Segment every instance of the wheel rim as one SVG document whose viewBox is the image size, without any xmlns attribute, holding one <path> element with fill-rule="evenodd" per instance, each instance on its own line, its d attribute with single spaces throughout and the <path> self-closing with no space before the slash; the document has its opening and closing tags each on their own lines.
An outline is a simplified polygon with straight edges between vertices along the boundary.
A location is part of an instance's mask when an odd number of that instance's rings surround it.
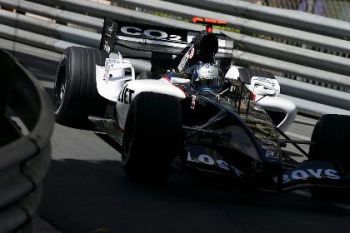
<svg viewBox="0 0 350 233">
<path fill-rule="evenodd" d="M 66 79 L 64 73 L 63 75 L 61 70 L 60 74 L 61 73 L 58 77 L 56 82 L 55 85 L 54 103 L 55 111 L 56 113 L 61 107 L 65 96 L 66 90 Z"/>
<path fill-rule="evenodd" d="M 128 122 L 125 128 L 124 137 L 123 147 L 122 160 L 123 165 L 125 165 L 128 161 L 130 157 L 130 151 L 132 147 L 133 143 L 133 140 L 131 140 L 134 136 L 134 130 L 133 123 L 129 124 Z"/>
<path fill-rule="evenodd" d="M 125 135 L 125 138 L 123 144 L 122 162 L 123 164 L 127 163 L 128 160 L 130 156 L 129 157 L 130 151 L 130 149 L 132 145 L 132 140 L 130 140 L 130 136 L 129 135 Z"/>
</svg>

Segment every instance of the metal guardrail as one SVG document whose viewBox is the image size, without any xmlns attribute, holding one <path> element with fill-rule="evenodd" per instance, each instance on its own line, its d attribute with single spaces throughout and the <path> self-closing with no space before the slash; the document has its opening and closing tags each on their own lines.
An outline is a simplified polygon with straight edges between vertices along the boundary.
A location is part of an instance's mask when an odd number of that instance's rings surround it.
<svg viewBox="0 0 350 233">
<path fill-rule="evenodd" d="M 350 27 L 348 22 L 329 18 L 300 11 L 282 9 L 259 5 L 243 1 L 221 0 L 203 0 L 199 1 L 193 0 L 166 0 L 166 1 L 188 5 L 203 9 L 214 11 L 246 18 L 258 20 L 260 21 L 288 27 L 309 31 L 323 35 L 326 35 L 338 38 L 349 38 L 350 32 Z"/>
<path fill-rule="evenodd" d="M 264 40 L 255 38 L 260 44 L 251 42 L 253 38 L 250 36 L 252 33 L 256 34 L 260 37 L 265 36 L 275 39 L 294 41 L 298 43 L 327 49 L 333 51 L 343 52 L 349 54 L 349 50 L 350 42 L 322 35 L 323 34 L 310 33 L 315 26 L 318 19 L 315 19 L 315 25 L 310 23 L 309 19 L 303 22 L 309 22 L 309 26 L 307 31 L 297 30 L 293 28 L 288 28 L 275 25 L 254 20 L 237 17 L 227 14 L 218 13 L 219 11 L 212 11 L 199 9 L 196 7 L 191 7 L 167 2 L 156 0 L 150 0 L 146 1 L 138 0 L 121 0 L 121 2 L 130 6 L 157 11 L 165 12 L 174 15 L 179 15 L 185 18 L 189 19 L 194 15 L 205 17 L 210 17 L 223 19 L 228 21 L 229 25 L 241 29 L 241 33 L 226 33 L 234 38 L 236 42 L 241 43 L 243 48 L 245 49 L 251 45 L 258 49 L 263 45 L 260 45 L 268 40 Z M 277 50 L 283 48 L 280 43 L 272 43 L 274 44 L 267 49 Z M 297 47 L 295 46 L 286 46 L 284 49 L 284 53 L 289 54 L 292 49 Z M 193 2 L 198 6 L 204 5 L 202 1 L 186 1 L 186 5 Z M 327 24 L 321 26 L 328 26 L 329 30 L 336 30 L 339 28 L 333 26 L 334 22 L 332 22 L 331 26 Z M 349 28 L 350 24 L 345 22 L 338 22 L 345 28 Z M 279 51 L 280 59 L 290 59 L 280 51 Z M 333 60 L 335 56 L 329 56 L 323 59 L 323 64 L 326 60 Z M 310 50 L 306 49 L 302 49 L 304 56 L 308 56 L 307 54 Z M 281 19 L 282 15 L 287 20 L 291 20 L 280 12 L 279 17 L 274 17 Z M 346 59 L 342 62 L 349 64 L 349 59 Z M 322 17 L 321 18 L 332 21 L 338 21 Z M 265 12 L 267 18 L 272 15 Z M 316 53 L 322 57 L 323 53 Z M 286 11 L 289 17 L 290 12 Z M 349 34 L 344 28 L 343 30 L 347 33 Z M 213 0 L 211 2 L 219 2 Z"/>
<path fill-rule="evenodd" d="M 341 51 L 343 56 L 349 56 L 349 52 L 341 48 L 350 47 L 350 41 L 337 39 L 314 33 L 283 27 L 248 19 L 244 19 L 230 15 L 210 11 L 157 0 L 142 1 L 140 0 L 122 0 L 123 5 L 140 9 L 147 9 L 155 12 L 159 11 L 174 15 L 179 15 L 185 18 L 190 18 L 193 14 L 201 16 L 213 17 L 225 19 L 232 25 L 242 29 L 240 34 L 229 32 L 225 33 L 232 37 L 240 47 L 240 50 L 264 57 L 259 57 L 266 61 L 271 58 L 292 63 L 284 67 L 281 71 L 281 66 L 277 63 L 273 66 L 279 69 L 271 69 L 273 70 L 278 70 L 291 75 L 296 75 L 314 81 L 319 81 L 334 85 L 339 79 L 349 83 L 349 63 L 350 59 L 321 52 L 308 50 L 309 47 L 313 47 L 334 53 Z M 334 32 L 338 30 L 338 34 L 345 33 L 350 26 L 348 23 L 313 15 L 314 21 L 309 18 L 304 20 L 305 24 L 309 30 L 323 26 L 329 30 Z M 290 11 L 282 10 L 275 13 L 274 18 L 290 20 Z M 263 65 L 267 63 L 247 59 L 242 64 L 256 63 L 261 67 L 271 68 L 271 61 L 268 66 Z M 260 37 L 291 43 L 291 42 L 299 44 L 299 47 L 267 40 Z M 237 1 L 223 1 L 227 4 L 222 3 L 217 5 L 231 9 L 229 4 L 238 4 Z M 203 1 L 195 1 L 189 0 L 185 4 L 194 4 L 200 7 L 204 5 Z M 218 3 L 218 1 L 212 0 L 207 0 L 206 10 L 215 4 L 208 3 Z M 271 10 L 264 12 L 265 18 L 272 17 Z M 338 26 L 335 26 L 335 21 L 345 27 L 340 31 Z M 338 84 L 344 90 L 349 90 L 348 85 Z M 309 71 L 309 67 L 316 68 L 311 74 Z M 259 38 L 253 37 L 251 33 L 258 34 Z M 323 71 L 332 71 L 325 76 Z M 320 18 L 327 23 L 319 23 Z M 253 8 L 254 4 L 244 3 L 249 5 Z M 240 61 L 240 57 L 235 57 Z M 300 71 L 295 74 L 295 70 Z M 338 74 L 345 75 L 340 77 Z M 332 44 L 337 46 L 329 46 Z"/>
<path fill-rule="evenodd" d="M 42 181 L 48 170 L 51 158 L 51 154 L 50 139 L 54 122 L 51 104 L 48 98 L 44 92 L 39 86 L 32 75 L 27 72 L 24 67 L 20 64 L 10 55 L 2 50 L 0 50 L 1 69 L 3 74 L 2 83 L 0 87 L 0 200 L 0 233 L 19 232 L 31 233 L 31 219 L 35 214 L 40 202 L 42 189 Z"/>
<path fill-rule="evenodd" d="M 51 37 L 45 36 L 35 33 L 30 32 L 25 30 L 21 30 L 10 26 L 0 25 L 0 37 L 8 39 L 16 42 L 20 41 L 19 42 L 40 48 L 42 48 L 55 51 L 62 52 L 68 47 L 73 46 L 80 46 L 77 44 L 57 39 Z"/>
<path fill-rule="evenodd" d="M 314 14 L 342 20 L 350 22 L 350 18 L 349 14 L 350 10 L 350 2 L 346 0 L 309 0 L 305 1 L 293 0 L 284 1 L 276 0 L 241 0 L 246 1 L 260 5 L 268 5 L 266 6 L 281 8 L 293 10 L 297 10 L 307 12 Z"/>
<path fill-rule="evenodd" d="M 29 54 L 35 57 L 47 59 L 47 60 L 55 62 L 59 62 L 62 56 L 62 54 L 58 52 L 52 51 L 47 50 L 32 46 L 20 43 L 18 43 L 14 41 L 1 38 L 0 41 L 0 49 L 2 49 L 9 50 L 15 57 L 17 53 Z"/>
<path fill-rule="evenodd" d="M 348 66 L 349 60 L 342 57 L 338 57 L 313 51 L 305 52 L 305 49 L 291 46 L 271 41 L 262 40 L 254 37 L 246 36 L 236 33 L 227 33 L 235 39 L 236 43 L 241 42 L 245 48 L 246 51 L 260 51 L 263 53 L 273 56 L 277 56 L 282 53 L 286 53 L 290 60 L 302 60 L 309 65 L 324 68 L 333 71 L 337 71 L 343 74 L 350 74 L 350 71 Z M 39 13 L 45 16 L 50 16 L 56 18 L 68 20 L 65 16 L 69 14 L 71 19 L 72 18 L 76 19 L 67 22 L 76 23 L 80 25 L 89 26 L 93 29 L 98 24 L 102 25 L 102 20 L 97 18 L 68 12 L 46 7 L 39 7 L 34 4 L 23 1 L 23 3 L 17 8 L 34 13 Z M 70 35 L 76 41 L 80 41 L 80 43 L 87 45 L 84 40 L 88 35 L 80 33 L 75 33 L 79 35 L 77 36 Z M 21 21 L 21 27 L 25 28 L 26 23 L 24 19 Z M 188 30 L 192 24 L 182 24 L 179 26 L 185 26 Z M 47 27 L 43 29 L 47 34 L 52 33 Z M 11 0 L 6 0 L 7 4 L 15 5 Z M 16 23 L 14 15 L 13 18 L 12 24 Z M 86 36 L 82 39 L 81 39 L 82 35 Z M 169 25 L 174 22 L 169 22 Z M 96 45 L 97 41 L 94 42 Z"/>
<path fill-rule="evenodd" d="M 5 24 L 0 26 L 0 36 L 35 47 L 61 52 L 67 47 L 76 44 L 87 46 L 97 47 L 101 36 L 100 32 L 104 16 L 119 20 L 193 30 L 202 30 L 201 26 L 190 23 L 185 20 L 195 15 L 226 19 L 232 27 L 239 28 L 240 32 L 222 31 L 234 39 L 238 47 L 233 53 L 234 61 L 238 64 L 261 67 L 275 71 L 277 75 L 295 76 L 314 82 L 319 82 L 331 87 L 346 91 L 350 91 L 350 59 L 344 56 L 350 53 L 350 42 L 345 40 L 327 36 L 332 35 L 342 38 L 342 33 L 346 33 L 350 24 L 342 21 L 341 27 L 334 24 L 337 20 L 322 18 L 321 22 L 317 16 L 311 16 L 305 19 L 305 31 L 271 24 L 266 18 L 283 19 L 283 21 L 290 21 L 290 11 L 285 10 L 265 8 L 255 9 L 253 4 L 243 6 L 235 11 L 239 17 L 228 14 L 214 12 L 212 8 L 205 10 L 158 0 L 143 1 L 139 0 L 125 0 L 119 1 L 134 9 L 127 9 L 122 7 L 99 4 L 93 1 L 81 0 L 32 0 L 28 1 L 22 0 L 0 0 L 0 5 L 14 8 L 20 11 L 47 17 L 49 21 L 36 18 L 26 15 L 0 11 L 0 23 Z M 183 21 L 147 13 L 142 11 L 160 12 L 182 17 Z M 318 47 L 332 51 L 333 55 L 309 49 L 313 47 Z M 119 48 L 125 56 L 131 55 L 137 57 L 137 52 Z M 244 11 L 250 18 L 257 14 L 262 22 L 255 20 L 242 18 Z M 201 7 L 203 1 L 190 1 L 185 2 Z M 327 92 L 322 92 L 323 97 L 318 99 L 322 101 L 328 98 Z M 228 0 L 219 4 L 220 7 L 233 2 Z M 305 94 L 302 98 L 317 100 L 317 98 L 312 98 Z M 321 32 L 322 26 L 326 35 L 316 34 Z M 326 102 L 338 106 L 335 98 L 333 102 Z M 298 22 L 303 22 L 303 17 L 297 17 Z M 342 92 L 335 92 L 340 94 L 338 99 L 344 97 Z M 171 0 L 175 2 L 184 2 L 184 0 Z M 149 67 L 143 62 L 141 67 Z M 289 91 L 293 95 L 299 93 Z M 204 0 L 206 1 L 218 2 L 214 0 Z M 145 53 L 139 53 L 142 58 Z M 292 27 L 294 23 L 287 24 Z M 287 45 L 286 41 L 293 43 Z"/>
<path fill-rule="evenodd" d="M 276 24 L 266 23 L 261 21 L 239 17 L 231 14 L 224 14 L 224 7 L 231 9 L 229 4 L 219 4 L 219 1 L 215 0 L 198 1 L 192 0 L 186 1 L 186 5 L 182 5 L 158 0 L 150 0 L 146 1 L 138 0 L 121 0 L 121 2 L 130 6 L 134 6 L 154 10 L 158 10 L 162 12 L 185 17 L 186 18 L 190 18 L 194 15 L 205 17 L 219 18 L 227 21 L 230 25 L 239 29 L 244 33 L 256 33 L 260 35 L 265 35 L 277 38 L 287 39 L 291 41 L 297 41 L 305 44 L 316 45 L 320 47 L 342 52 L 349 53 L 350 50 L 348 46 L 349 42 L 331 37 L 323 36 L 322 34 L 310 33 L 311 29 L 315 27 L 313 24 L 305 30 L 298 30 L 292 27 L 283 27 Z M 207 3 L 211 6 L 223 6 L 219 10 L 215 9 L 209 10 L 200 9 L 205 5 Z M 340 21 L 341 25 L 346 28 L 349 23 Z M 196 7 L 187 6 L 190 3 L 195 3 Z M 349 35 L 347 31 L 344 35 Z M 308 22 L 304 19 L 303 23 Z M 209 4 L 210 2 L 215 3 L 215 4 Z M 232 4 L 232 0 L 228 2 Z M 332 29 L 335 27 L 327 27 Z M 324 18 L 328 20 L 333 20 L 331 19 Z M 285 14 L 279 14 L 281 15 L 285 16 Z"/>
<path fill-rule="evenodd" d="M 242 47 L 244 51 L 262 56 L 266 59 L 272 58 L 289 62 L 292 64 L 279 71 L 294 75 L 299 75 L 308 79 L 319 81 L 333 85 L 342 79 L 345 83 L 349 82 L 349 59 L 342 57 L 318 52 L 307 49 L 254 37 L 253 36 L 230 32 L 224 32 L 230 36 Z M 321 35 L 264 23 L 256 21 L 236 18 L 232 19 L 233 16 L 221 14 L 180 5 L 156 0 L 143 1 L 137 0 L 123 0 L 123 2 L 140 7 L 155 9 L 162 12 L 167 12 L 178 15 L 189 17 L 193 15 L 207 16 L 226 19 L 233 25 L 238 25 L 249 32 L 260 33 L 265 33 L 264 36 L 279 35 L 279 38 L 287 38 L 292 40 L 296 40 L 300 43 L 304 43 L 329 49 L 333 51 L 340 51 L 350 53 L 350 42 Z M 190 23 L 157 16 L 118 7 L 101 5 L 95 2 L 80 0 L 67 0 L 63 1 L 55 0 L 51 0 L 48 4 L 53 5 L 57 5 L 64 9 L 68 8 L 77 12 L 82 13 L 86 12 L 96 17 L 102 17 L 106 15 L 118 19 L 161 25 L 169 27 L 177 27 L 186 29 L 199 30 L 201 29 Z M 294 73 L 295 70 L 300 70 L 300 65 L 305 66 L 305 70 L 310 66 L 316 69 L 310 74 L 304 76 L 302 72 Z M 329 71 L 333 73 L 324 77 L 324 70 Z M 342 86 L 342 83 L 338 85 L 343 89 L 347 90 L 349 86 Z M 33 0 L 36 2 L 45 2 L 42 0 Z M 293 67 L 294 63 L 299 63 L 298 66 Z M 235 60 L 240 61 L 239 57 Z M 246 60 L 242 63 L 247 64 Z M 256 64 L 256 60 L 252 63 Z"/>
<path fill-rule="evenodd" d="M 284 95 L 297 97 L 299 99 L 297 105 L 297 106 L 302 107 L 304 112 L 308 108 L 314 112 L 325 113 L 331 113 L 337 112 L 340 114 L 345 114 L 349 115 L 350 111 L 350 95 L 347 93 L 338 91 L 323 87 L 316 86 L 311 84 L 301 82 L 289 79 L 282 77 L 277 77 Z M 310 102 L 317 103 L 321 103 L 325 105 L 320 108 L 314 104 L 310 104 Z M 311 101 L 304 104 L 300 104 L 301 100 L 306 100 Z M 332 107 L 327 109 L 326 106 Z M 344 111 L 339 110 L 343 109 Z"/>
</svg>

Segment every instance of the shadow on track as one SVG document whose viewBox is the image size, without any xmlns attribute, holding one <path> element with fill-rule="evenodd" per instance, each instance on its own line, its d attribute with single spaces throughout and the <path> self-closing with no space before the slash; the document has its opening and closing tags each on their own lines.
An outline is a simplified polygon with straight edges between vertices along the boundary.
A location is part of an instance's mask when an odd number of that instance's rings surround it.
<svg viewBox="0 0 350 233">
<path fill-rule="evenodd" d="M 119 162 L 109 161 L 56 160 L 52 165 L 45 183 L 43 202 L 40 211 L 40 215 L 65 233 L 92 233 L 96 229 L 102 227 L 110 229 L 112 233 L 121 232 L 164 232 L 168 233 L 177 232 L 308 232 L 346 232 L 350 225 L 347 220 L 350 216 L 350 211 L 328 203 L 324 203 L 290 193 L 276 194 L 262 193 L 245 189 L 217 179 L 208 179 L 200 176 L 176 175 L 163 187 L 151 187 L 132 183 L 125 175 Z"/>
</svg>

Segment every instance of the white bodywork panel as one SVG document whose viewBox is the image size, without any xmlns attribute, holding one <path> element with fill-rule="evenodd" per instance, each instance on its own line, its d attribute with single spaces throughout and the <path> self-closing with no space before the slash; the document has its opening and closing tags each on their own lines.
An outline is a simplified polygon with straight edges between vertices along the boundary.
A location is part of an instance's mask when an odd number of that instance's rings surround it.
<svg viewBox="0 0 350 233">
<path fill-rule="evenodd" d="M 234 66 L 230 67 L 230 68 L 225 75 L 225 78 L 231 80 L 239 80 L 240 74 L 238 68 L 240 67 Z"/>
<path fill-rule="evenodd" d="M 125 60 L 121 58 L 107 58 L 105 62 L 105 66 L 100 66 L 96 65 L 96 81 L 98 93 L 103 97 L 111 101 L 116 102 L 120 91 L 123 87 L 125 83 L 135 79 L 135 71 L 133 67 L 129 61 Z"/>
<path fill-rule="evenodd" d="M 280 86 L 277 80 L 264 77 L 257 76 L 253 76 L 251 79 L 251 83 L 250 85 L 246 85 L 249 90 L 254 93 L 257 97 L 260 96 L 278 96 L 280 93 Z"/>
<path fill-rule="evenodd" d="M 162 79 L 154 80 L 150 79 L 142 80 L 135 80 L 135 70 L 129 61 L 124 59 L 120 56 L 116 58 L 107 58 L 105 62 L 105 66 L 100 66 L 96 65 L 96 80 L 98 93 L 103 97 L 111 101 L 116 103 L 117 114 L 120 128 L 124 129 L 126 119 L 130 106 L 130 104 L 139 93 L 144 92 L 150 92 L 164 94 L 173 96 L 179 99 L 183 99 L 187 97 L 182 90 L 174 85 L 180 83 L 189 85 L 190 80 L 179 78 L 172 78 L 171 83 L 166 79 Z M 257 103 L 266 110 L 281 112 L 285 113 L 285 118 L 277 125 L 283 132 L 293 123 L 297 113 L 295 104 L 288 100 L 278 97 L 280 93 L 280 86 L 277 80 L 269 78 L 253 76 L 250 81 L 250 84 L 246 84 L 246 87 L 255 94 Z M 234 66 L 229 69 L 225 76 L 226 79 L 239 80 L 239 67 Z"/>
<path fill-rule="evenodd" d="M 269 111 L 269 110 L 274 111 L 285 113 L 284 119 L 276 126 L 283 131 L 283 132 L 287 130 L 290 125 L 294 122 L 297 112 L 296 105 L 292 102 L 286 99 L 280 97 L 276 97 L 266 96 L 260 99 L 257 99 L 257 104 L 263 108 L 264 110 Z"/>
<path fill-rule="evenodd" d="M 123 88 L 120 92 L 119 97 L 116 104 L 117 114 L 120 128 L 124 130 L 127 115 L 130 107 L 130 103 L 134 100 L 137 95 L 143 92 L 150 92 L 169 95 L 169 96 L 173 96 L 179 99 L 185 99 L 186 97 L 185 93 L 181 89 L 177 87 L 172 84 L 166 79 L 161 78 L 157 80 L 148 79 L 142 80 L 136 80 L 125 83 Z"/>
<path fill-rule="evenodd" d="M 255 99 L 258 105 L 262 106 L 267 112 L 268 110 L 285 113 L 285 118 L 276 126 L 283 131 L 286 131 L 289 126 L 294 122 L 297 112 L 296 105 L 292 102 L 286 99 L 278 97 L 280 93 L 280 86 L 277 79 L 273 79 L 265 77 L 251 76 L 250 84 L 246 84 L 246 87 L 256 95 Z M 233 66 L 228 71 L 225 76 L 226 79 L 233 80 L 239 80 L 240 78 L 239 67 Z"/>
<path fill-rule="evenodd" d="M 139 80 L 135 80 L 135 70 L 129 61 L 123 59 L 120 54 L 118 57 L 112 58 L 107 58 L 105 62 L 105 66 L 100 66 L 96 65 L 96 81 L 98 93 L 103 97 L 111 101 L 116 103 L 117 114 L 120 128 L 124 129 L 126 119 L 130 106 L 130 104 L 139 93 L 144 92 L 151 92 L 173 96 L 180 99 L 184 99 L 186 96 L 182 90 L 175 86 L 166 79 L 152 80 L 153 79 Z M 180 84 L 190 82 L 181 80 Z"/>
<path fill-rule="evenodd" d="M 278 79 L 273 79 L 265 77 L 256 76 L 252 76 L 250 80 L 250 84 L 246 84 L 246 87 L 258 97 L 267 96 L 278 96 L 280 93 L 280 86 L 277 80 Z M 241 67 L 232 66 L 228 71 L 225 76 L 226 79 L 233 80 L 239 80 L 240 78 L 239 68 L 243 68 Z"/>
</svg>

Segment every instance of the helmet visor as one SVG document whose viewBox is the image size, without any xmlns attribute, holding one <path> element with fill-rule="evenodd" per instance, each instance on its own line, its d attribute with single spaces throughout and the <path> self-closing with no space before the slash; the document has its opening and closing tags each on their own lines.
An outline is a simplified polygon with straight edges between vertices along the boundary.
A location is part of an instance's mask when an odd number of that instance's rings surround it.
<svg viewBox="0 0 350 233">
<path fill-rule="evenodd" d="M 216 90 L 221 88 L 223 83 L 221 80 L 219 76 L 215 76 L 217 77 L 212 77 L 210 78 L 204 77 L 197 79 L 194 83 L 196 89 L 203 91 L 211 91 Z"/>
<path fill-rule="evenodd" d="M 199 67 L 196 73 L 195 77 L 193 81 L 194 86 L 197 90 L 204 91 L 213 91 L 219 89 L 223 86 L 223 78 L 219 76 L 219 71 L 217 66 L 212 64 L 203 64 L 203 65 Z"/>
</svg>

